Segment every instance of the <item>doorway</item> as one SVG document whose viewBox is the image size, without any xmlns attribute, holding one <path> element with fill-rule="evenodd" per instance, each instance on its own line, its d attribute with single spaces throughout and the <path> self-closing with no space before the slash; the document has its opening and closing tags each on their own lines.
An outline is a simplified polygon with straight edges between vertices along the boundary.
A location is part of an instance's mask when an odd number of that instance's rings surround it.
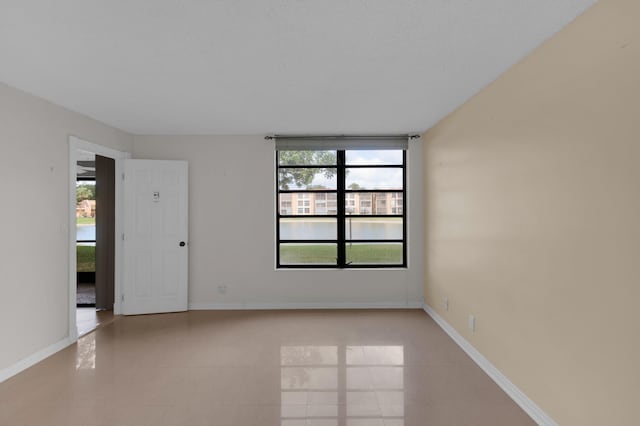
<svg viewBox="0 0 640 426">
<path fill-rule="evenodd" d="M 69 336 L 74 339 L 91 331 L 100 324 L 112 320 L 114 315 L 119 313 L 119 304 L 116 296 L 119 292 L 119 257 L 121 248 L 116 237 L 119 233 L 118 200 L 120 183 L 116 179 L 119 159 L 128 158 L 127 154 L 84 141 L 73 136 L 69 138 L 70 154 L 70 209 L 69 234 L 70 238 L 69 289 Z"/>
<path fill-rule="evenodd" d="M 102 318 L 110 318 L 113 314 L 114 297 L 115 239 L 115 160 L 87 151 L 79 150 L 78 155 L 76 179 L 76 302 L 77 311 L 76 324 L 80 336 L 96 328 Z"/>
</svg>

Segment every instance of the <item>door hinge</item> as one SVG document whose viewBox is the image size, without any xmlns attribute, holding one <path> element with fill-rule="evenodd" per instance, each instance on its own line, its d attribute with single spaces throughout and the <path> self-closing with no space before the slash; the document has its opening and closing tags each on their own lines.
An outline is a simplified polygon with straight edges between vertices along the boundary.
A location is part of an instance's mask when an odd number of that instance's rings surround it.
<svg viewBox="0 0 640 426">
<path fill-rule="evenodd" d="M 125 174 L 123 171 L 122 175 L 122 179 L 124 182 L 125 178 Z"/>
<path fill-rule="evenodd" d="M 125 297 L 123 293 L 121 296 L 121 301 L 124 302 Z"/>
<path fill-rule="evenodd" d="M 125 241 L 125 235 L 126 234 L 122 233 L 122 241 Z"/>
</svg>

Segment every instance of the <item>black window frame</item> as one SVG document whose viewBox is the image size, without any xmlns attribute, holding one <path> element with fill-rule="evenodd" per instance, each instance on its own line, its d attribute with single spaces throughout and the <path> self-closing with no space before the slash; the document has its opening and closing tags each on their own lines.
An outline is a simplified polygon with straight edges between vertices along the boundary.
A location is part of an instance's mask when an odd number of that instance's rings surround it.
<svg viewBox="0 0 640 426">
<path fill-rule="evenodd" d="M 376 269 L 407 268 L 407 249 L 408 245 L 407 224 L 407 151 L 402 148 L 402 164 L 346 164 L 346 151 L 355 151 L 359 149 L 336 149 L 336 164 L 310 165 L 293 165 L 279 164 L 280 152 L 287 150 L 276 150 L 275 160 L 276 188 L 276 269 Z M 337 227 L 337 237 L 334 241 L 330 239 L 284 240 L 280 238 L 280 221 L 287 218 L 335 218 Z M 347 218 L 386 218 L 402 218 L 402 239 L 347 239 L 345 233 L 345 226 Z M 402 214 L 345 214 L 346 195 L 351 193 L 402 193 Z M 282 215 L 280 209 L 280 194 L 293 193 L 336 194 L 337 208 L 337 214 L 312 215 L 308 214 L 296 214 Z M 294 168 L 317 169 L 335 169 L 337 177 L 337 189 L 280 189 L 279 178 L 281 168 L 288 169 Z M 316 244 L 335 244 L 337 248 L 336 264 L 280 264 L 280 245 L 287 243 Z M 374 168 L 385 169 L 402 169 L 402 190 L 394 189 L 346 189 L 346 170 L 356 168 L 370 169 Z M 346 261 L 346 248 L 348 243 L 402 243 L 402 263 L 382 264 L 383 263 L 357 264 Z M 292 213 L 295 211 L 292 205 Z"/>
</svg>

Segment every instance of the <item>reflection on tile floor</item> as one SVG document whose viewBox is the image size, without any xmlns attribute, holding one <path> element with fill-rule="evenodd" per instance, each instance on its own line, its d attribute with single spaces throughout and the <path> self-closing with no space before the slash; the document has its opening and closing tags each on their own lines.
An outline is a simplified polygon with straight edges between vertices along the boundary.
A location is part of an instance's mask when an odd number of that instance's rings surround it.
<svg viewBox="0 0 640 426">
<path fill-rule="evenodd" d="M 370 346 L 358 345 L 318 346 L 281 346 L 281 409 L 282 425 L 305 425 L 309 424 L 338 425 L 342 423 L 351 424 L 404 425 L 404 345 Z"/>
<path fill-rule="evenodd" d="M 79 336 L 82 336 L 97 328 L 99 325 L 103 325 L 113 321 L 114 318 L 113 311 L 102 310 L 98 311 L 93 307 L 81 307 L 76 309 L 76 324 Z"/>
<path fill-rule="evenodd" d="M 438 327 L 424 312 L 416 310 L 348 310 L 342 311 L 253 311 L 217 312 L 207 311 L 119 318 L 80 339 L 77 344 L 62 351 L 0 385 L 0 425 L 255 425 L 297 426 L 534 425 L 533 421 L 490 380 Z"/>
</svg>

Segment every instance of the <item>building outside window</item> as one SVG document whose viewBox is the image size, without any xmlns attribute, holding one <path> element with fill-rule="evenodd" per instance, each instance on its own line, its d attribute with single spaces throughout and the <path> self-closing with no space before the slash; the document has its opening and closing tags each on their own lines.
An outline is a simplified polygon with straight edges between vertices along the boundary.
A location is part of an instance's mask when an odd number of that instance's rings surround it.
<svg viewBox="0 0 640 426">
<path fill-rule="evenodd" d="M 362 214 L 371 214 L 371 194 L 361 194 L 359 198 L 360 198 L 359 203 L 359 213 Z"/>
<path fill-rule="evenodd" d="M 280 214 L 287 215 L 293 214 L 292 213 L 292 203 L 291 198 L 292 198 L 291 194 L 283 194 L 280 198 Z"/>
<path fill-rule="evenodd" d="M 394 214 L 402 214 L 403 212 L 403 193 L 392 193 L 391 202 L 391 213 Z"/>
<path fill-rule="evenodd" d="M 306 215 L 311 214 L 311 205 L 310 198 L 311 198 L 309 194 L 298 194 L 297 199 L 297 210 L 298 214 L 302 214 Z"/>
<path fill-rule="evenodd" d="M 353 193 L 349 193 L 345 194 L 345 196 L 346 200 L 345 201 L 345 210 L 346 214 L 352 214 L 356 213 L 355 202 L 355 194 Z"/>
<path fill-rule="evenodd" d="M 387 210 L 386 193 L 378 193 L 373 195 L 372 204 L 374 209 L 373 214 L 388 214 L 391 212 Z"/>
<path fill-rule="evenodd" d="M 330 193 L 328 194 L 327 195 L 327 213 L 332 215 L 336 215 L 337 213 L 337 201 L 336 194 L 332 194 Z"/>
<path fill-rule="evenodd" d="M 315 214 L 317 214 L 322 215 L 327 214 L 327 195 L 329 194 L 324 193 L 321 193 L 317 194 L 313 194 L 315 199 L 314 202 L 315 210 Z"/>
</svg>

